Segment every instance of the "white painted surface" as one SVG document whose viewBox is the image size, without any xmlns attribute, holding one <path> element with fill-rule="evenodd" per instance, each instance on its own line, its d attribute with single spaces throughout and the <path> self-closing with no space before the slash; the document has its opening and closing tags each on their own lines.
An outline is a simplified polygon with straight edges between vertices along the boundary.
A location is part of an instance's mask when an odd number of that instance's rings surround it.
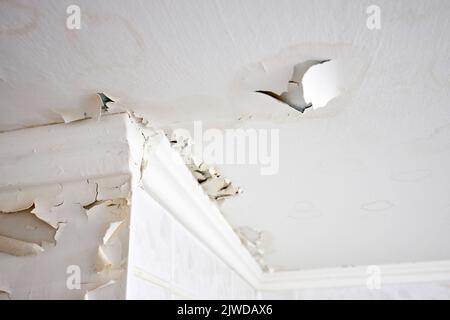
<svg viewBox="0 0 450 320">
<path fill-rule="evenodd" d="M 130 148 L 130 139 L 127 135 L 129 120 L 128 116 L 124 114 L 104 116 L 100 122 L 92 119 L 72 123 L 51 125 L 8 132 L 0 133 L 0 144 L 1 148 L 0 159 L 0 188 L 19 187 L 64 182 L 113 175 L 131 173 L 129 159 L 131 155 Z"/>
<path fill-rule="evenodd" d="M 450 260 L 445 261 L 434 261 L 415 263 L 408 263 L 361 266 L 356 267 L 315 269 L 290 271 L 280 271 L 269 274 L 265 274 L 258 286 L 261 291 L 281 291 L 311 289 L 330 288 L 363 287 L 371 287 L 395 285 L 420 283 L 445 282 L 450 282 Z"/>
<path fill-rule="evenodd" d="M 256 299 L 255 290 L 233 270 L 175 220 L 172 215 L 153 199 L 143 189 L 137 188 L 133 193 L 132 204 L 132 217 L 130 231 L 130 251 L 127 284 L 127 299 Z"/>
<path fill-rule="evenodd" d="M 438 282 L 392 285 L 388 285 L 384 286 L 379 289 L 371 290 L 366 287 L 357 286 L 353 287 L 319 289 L 309 289 L 285 291 L 272 291 L 260 292 L 260 299 L 303 300 L 446 300 L 450 299 L 450 283 L 448 282 Z"/>
<path fill-rule="evenodd" d="M 168 140 L 163 136 L 158 135 L 149 139 L 146 161 L 148 164 L 142 173 L 142 188 L 162 206 L 180 223 L 204 245 L 212 251 L 228 265 L 253 286 L 257 287 L 262 275 L 260 267 L 242 244 L 240 239 L 218 209 L 217 204 L 210 199 L 189 170 L 178 153 L 172 149 Z"/>
<path fill-rule="evenodd" d="M 234 225 L 249 225 L 273 233 L 273 250 L 266 255 L 270 263 L 283 269 L 310 268 L 450 259 L 450 204 L 447 193 L 450 188 L 449 109 L 449 19 L 450 5 L 448 1 L 376 1 L 381 8 L 382 28 L 376 31 L 367 30 L 365 9 L 371 1 L 237 1 L 230 1 L 91 1 L 79 1 L 82 12 L 82 30 L 72 31 L 65 29 L 65 9 L 72 1 L 18 1 L 1 3 L 0 18 L 0 129 L 5 130 L 62 120 L 58 113 L 64 110 L 93 107 L 97 103 L 91 93 L 104 90 L 121 97 L 124 103 L 148 114 L 150 120 L 157 124 L 203 119 L 215 126 L 242 126 L 238 118 L 251 115 L 265 126 L 281 128 L 280 171 L 277 176 L 260 176 L 258 171 L 239 166 L 226 168 L 224 173 L 245 189 L 245 194 L 224 205 L 223 210 Z M 341 57 L 354 58 L 353 68 L 345 76 L 351 85 L 349 91 L 325 108 L 297 116 L 285 107 L 264 97 L 248 93 L 263 86 L 278 86 L 289 72 L 290 63 L 308 57 Z"/>
</svg>

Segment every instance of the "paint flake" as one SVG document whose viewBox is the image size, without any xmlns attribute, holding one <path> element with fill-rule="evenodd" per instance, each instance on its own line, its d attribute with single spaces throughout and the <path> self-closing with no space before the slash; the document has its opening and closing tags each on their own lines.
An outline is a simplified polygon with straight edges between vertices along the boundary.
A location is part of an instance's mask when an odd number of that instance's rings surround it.
<svg viewBox="0 0 450 320">
<path fill-rule="evenodd" d="M 7 237 L 1 236 L 0 234 L 0 252 L 20 257 L 22 256 L 35 255 L 44 251 L 42 247 L 35 243 L 23 241 Z"/>
</svg>

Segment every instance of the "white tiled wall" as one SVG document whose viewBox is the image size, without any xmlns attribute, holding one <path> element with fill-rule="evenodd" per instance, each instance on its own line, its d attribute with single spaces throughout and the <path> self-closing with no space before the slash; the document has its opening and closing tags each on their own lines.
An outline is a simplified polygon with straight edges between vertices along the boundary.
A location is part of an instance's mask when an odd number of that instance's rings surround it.
<svg viewBox="0 0 450 320">
<path fill-rule="evenodd" d="M 245 281 L 183 227 L 163 208 L 145 192 L 139 189 L 135 191 L 133 195 L 130 231 L 130 248 L 127 291 L 127 299 L 133 299 L 256 299 L 255 290 Z"/>
</svg>

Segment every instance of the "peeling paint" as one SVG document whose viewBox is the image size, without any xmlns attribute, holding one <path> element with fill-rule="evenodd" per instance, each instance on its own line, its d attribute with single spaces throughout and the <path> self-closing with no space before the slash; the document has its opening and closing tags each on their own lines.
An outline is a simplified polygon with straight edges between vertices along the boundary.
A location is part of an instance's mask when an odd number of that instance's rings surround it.
<svg viewBox="0 0 450 320">
<path fill-rule="evenodd" d="M 243 192 L 241 188 L 234 185 L 232 183 L 229 179 L 222 177 L 220 172 L 217 168 L 208 166 L 206 163 L 200 162 L 192 155 L 191 151 L 192 141 L 181 136 L 178 136 L 174 134 L 170 140 L 172 147 L 180 154 L 187 166 L 191 171 L 193 175 L 198 182 L 211 199 L 218 201 L 220 201 L 239 194 Z"/>
<path fill-rule="evenodd" d="M 96 201 L 106 200 L 110 199 L 121 198 L 128 198 L 130 194 L 130 185 L 129 176 L 125 175 L 120 175 L 122 176 L 118 176 L 103 178 L 100 181 L 92 179 L 88 181 L 91 183 L 95 183 L 97 187 Z"/>
<path fill-rule="evenodd" d="M 84 300 L 99 300 L 110 299 L 113 294 L 111 294 L 112 289 L 113 290 L 117 288 L 114 287 L 117 285 L 117 281 L 113 280 L 111 280 L 97 287 L 96 288 L 86 292 L 84 296 Z"/>
<path fill-rule="evenodd" d="M 10 209 L 26 207 L 22 204 L 34 203 L 31 207 L 23 211 L 14 211 L 0 214 L 0 292 L 1 298 L 20 299 L 48 299 L 61 298 L 82 299 L 84 293 L 112 280 L 118 283 L 110 298 L 124 298 L 125 288 L 123 284 L 125 271 L 127 267 L 129 207 L 127 198 L 130 194 L 129 185 L 130 176 L 114 176 L 116 177 L 99 178 L 94 181 L 78 181 L 46 186 L 35 186 L 12 191 L 0 192 L 0 198 L 8 200 L 2 209 Z M 82 290 L 67 290 L 65 269 L 70 265 L 78 265 L 81 271 Z M 5 278 L 11 280 L 6 287 L 1 280 Z M 19 276 L 19 272 L 26 272 L 27 276 Z M 23 266 L 20 270 L 16 268 L 19 263 Z M 95 200 L 99 196 L 105 200 Z"/>
<path fill-rule="evenodd" d="M 27 242 L 7 237 L 1 236 L 0 234 L 0 252 L 2 252 L 11 255 L 18 256 L 18 257 L 30 255 L 35 255 L 44 251 L 42 247 L 35 243 Z"/>
<path fill-rule="evenodd" d="M 54 237 L 55 244 L 57 244 L 65 227 L 66 227 L 67 223 L 58 222 L 56 231 Z"/>
<path fill-rule="evenodd" d="M 88 113 L 82 110 L 67 110 L 59 113 L 59 114 L 62 118 L 64 122 L 65 123 L 69 123 L 82 120 L 88 118 Z"/>
<path fill-rule="evenodd" d="M 265 260 L 265 254 L 269 246 L 268 240 L 270 236 L 267 231 L 258 231 L 254 229 L 247 226 L 241 226 L 234 229 L 244 247 L 248 250 L 264 272 L 275 272 L 274 268 L 268 265 Z"/>
<path fill-rule="evenodd" d="M 51 226 L 55 229 L 58 229 L 58 224 L 62 222 L 58 216 L 58 211 L 53 209 L 62 205 L 64 202 L 59 202 L 55 203 L 55 199 L 36 198 L 34 202 L 34 208 L 30 212 L 34 214 L 40 219 Z"/>
<path fill-rule="evenodd" d="M 318 74 L 313 72 L 313 76 L 310 75 L 314 66 L 327 63 L 331 60 L 309 60 L 296 64 L 293 68 L 293 73 L 291 78 L 287 84 L 287 91 L 285 91 L 279 95 L 272 91 L 257 90 L 256 92 L 264 94 L 284 103 L 302 113 L 307 109 L 317 105 L 322 108 L 329 101 L 324 102 L 319 100 L 322 97 L 316 97 L 315 92 L 319 91 L 323 94 L 326 88 L 321 88 L 323 82 L 327 83 L 326 79 L 329 75 L 325 72 L 324 76 L 322 73 Z M 313 83 L 314 85 L 309 84 L 317 79 L 321 80 L 321 83 Z"/>
<path fill-rule="evenodd" d="M 99 105 L 95 107 L 71 109 L 68 109 L 56 112 L 62 119 L 64 123 L 70 123 L 74 122 L 88 119 L 92 119 L 99 120 L 102 114 L 124 113 L 129 111 L 121 104 L 120 105 L 119 99 L 115 98 L 109 94 L 104 92 L 96 93 L 100 103 Z"/>
<path fill-rule="evenodd" d="M 61 191 L 61 186 L 57 184 L 56 185 L 35 187 L 31 187 L 26 189 L 18 189 L 6 190 L 0 193 L 0 212 L 8 213 L 9 212 L 15 212 L 25 210 L 33 207 L 35 200 L 40 197 L 45 198 L 49 197 L 50 198 L 56 197 Z"/>
<path fill-rule="evenodd" d="M 111 239 L 116 233 L 121 226 L 123 225 L 124 221 L 124 220 L 120 221 L 110 223 L 110 224 L 103 238 L 103 244 L 105 245 L 109 243 Z"/>
<path fill-rule="evenodd" d="M 11 293 L 9 287 L 0 283 L 0 300 L 11 300 Z"/>
<path fill-rule="evenodd" d="M 6 237 L 22 241 L 38 244 L 42 246 L 44 243 L 53 242 L 56 231 L 50 226 L 32 214 L 30 209 L 21 211 L 9 213 L 0 213 L 0 235 Z"/>
</svg>

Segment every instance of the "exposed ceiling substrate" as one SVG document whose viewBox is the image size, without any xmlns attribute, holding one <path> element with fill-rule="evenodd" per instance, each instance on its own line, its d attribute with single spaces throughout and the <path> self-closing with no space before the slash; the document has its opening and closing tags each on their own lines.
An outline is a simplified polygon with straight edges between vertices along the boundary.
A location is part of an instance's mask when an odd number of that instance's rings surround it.
<svg viewBox="0 0 450 320">
<path fill-rule="evenodd" d="M 259 166 L 238 164 L 220 165 L 221 171 L 245 192 L 223 203 L 221 210 L 233 226 L 248 226 L 267 233 L 266 263 L 280 270 L 301 269 L 450 259 L 450 54 L 450 1 L 376 1 L 381 10 L 381 29 L 369 29 L 366 24 L 369 1 L 306 1 L 296 0 L 274 1 L 87 1 L 76 1 L 81 9 L 81 29 L 71 30 L 66 27 L 68 1 L 1 1 L 0 6 L 0 132 L 62 121 L 66 115 L 74 110 L 92 111 L 99 106 L 95 92 L 107 92 L 121 98 L 121 103 L 142 115 L 154 126 L 166 129 L 193 128 L 195 120 L 202 121 L 203 129 L 251 128 L 279 130 L 279 164 L 276 173 L 262 175 Z M 324 108 L 310 108 L 300 113 L 272 97 L 254 91 L 261 90 L 283 92 L 296 64 L 310 59 L 339 61 L 339 76 L 344 90 Z"/>
</svg>

